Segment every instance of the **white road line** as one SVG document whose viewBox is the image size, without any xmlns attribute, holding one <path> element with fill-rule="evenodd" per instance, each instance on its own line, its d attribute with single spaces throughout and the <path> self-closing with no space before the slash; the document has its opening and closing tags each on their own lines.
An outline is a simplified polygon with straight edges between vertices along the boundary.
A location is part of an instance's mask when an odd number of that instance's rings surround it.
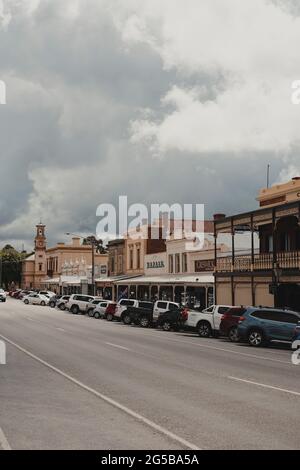
<svg viewBox="0 0 300 470">
<path fill-rule="evenodd" d="M 57 330 L 63 332 L 67 331 L 66 330 L 62 328 L 56 327 L 54 328 Z"/>
<path fill-rule="evenodd" d="M 126 414 L 132 417 L 138 421 L 146 425 L 150 428 L 164 435 L 170 439 L 182 445 L 188 449 L 195 450 L 200 450 L 199 447 L 159 425 L 138 413 L 116 401 L 92 388 L 88 386 L 71 376 L 47 362 L 20 346 L 8 338 L 0 334 L 0 336 L 3 340 L 25 354 L 68 380 L 73 383 L 116 408 L 122 411 Z"/>
<path fill-rule="evenodd" d="M 163 339 L 170 342 L 186 344 L 195 346 L 195 347 L 214 350 L 223 352 L 227 352 L 233 354 L 241 356 L 252 357 L 250 358 L 260 359 L 268 361 L 276 362 L 293 366 L 293 365 L 290 361 L 286 361 L 269 357 L 241 352 L 242 351 L 234 351 L 230 349 L 211 346 L 203 344 L 198 344 L 193 341 L 187 341 L 167 338 Z M 158 335 L 152 334 L 150 333 L 146 335 L 158 338 Z M 161 333 L 166 335 L 167 336 L 166 332 Z"/>
<path fill-rule="evenodd" d="M 228 376 L 228 380 L 229 379 L 250 384 L 253 385 L 259 386 L 265 388 L 274 390 L 290 394 L 298 396 L 300 396 L 300 392 L 298 392 L 291 390 L 285 389 L 278 387 L 265 384 L 248 380 L 235 377 L 231 376 Z"/>
<path fill-rule="evenodd" d="M 29 317 L 26 317 L 27 320 L 31 321 L 35 321 L 35 320 Z"/>
<path fill-rule="evenodd" d="M 11 450 L 11 446 L 10 446 L 6 437 L 3 431 L 0 426 L 0 445 L 3 450 Z"/>
<path fill-rule="evenodd" d="M 128 351 L 132 351 L 130 349 L 119 345 L 113 343 L 105 342 L 105 344 L 116 348 Z"/>
</svg>

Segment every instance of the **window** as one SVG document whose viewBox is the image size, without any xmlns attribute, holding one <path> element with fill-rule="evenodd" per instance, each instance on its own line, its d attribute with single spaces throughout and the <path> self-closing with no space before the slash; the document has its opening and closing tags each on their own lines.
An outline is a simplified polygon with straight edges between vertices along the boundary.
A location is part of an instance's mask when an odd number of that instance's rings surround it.
<svg viewBox="0 0 300 470">
<path fill-rule="evenodd" d="M 278 322 L 283 322 L 297 324 L 300 319 L 296 314 L 294 314 L 283 311 L 270 310 L 270 311 L 266 310 L 262 310 L 260 311 L 255 311 L 250 315 L 254 317 L 260 319 Z"/>
<path fill-rule="evenodd" d="M 174 272 L 173 259 L 173 255 L 169 255 L 169 273 L 173 273 Z"/>
<path fill-rule="evenodd" d="M 114 273 L 115 271 L 115 259 L 113 256 L 111 259 L 111 272 Z"/>
<path fill-rule="evenodd" d="M 157 308 L 162 309 L 166 309 L 167 307 L 167 302 L 158 302 L 157 304 Z"/>
<path fill-rule="evenodd" d="M 128 306 L 132 306 L 134 305 L 134 301 L 132 300 L 122 300 L 121 302 L 120 300 L 120 305 Z"/>
<path fill-rule="evenodd" d="M 178 273 L 180 272 L 180 256 L 181 255 L 177 254 L 175 256 L 175 272 Z"/>
<path fill-rule="evenodd" d="M 132 269 L 133 269 L 133 250 L 131 247 L 129 254 L 129 268 Z"/>
<path fill-rule="evenodd" d="M 169 306 L 170 311 L 178 310 L 178 306 L 176 304 L 170 303 Z"/>
<path fill-rule="evenodd" d="M 43 264 L 41 263 L 39 263 L 39 271 L 41 272 L 43 269 Z"/>
<path fill-rule="evenodd" d="M 222 306 L 218 308 L 218 313 L 220 314 L 224 314 L 228 312 L 229 308 L 225 306 Z"/>
<path fill-rule="evenodd" d="M 182 255 L 182 272 L 186 273 L 187 271 L 187 255 L 188 254 L 184 253 Z"/>
<path fill-rule="evenodd" d="M 137 269 L 140 269 L 140 247 L 138 247 L 137 250 Z"/>
<path fill-rule="evenodd" d="M 153 305 L 153 303 L 151 302 L 139 302 L 139 307 L 142 308 L 148 309 L 152 309 Z"/>
<path fill-rule="evenodd" d="M 118 258 L 118 270 L 121 274 L 123 271 L 123 259 L 122 255 L 119 255 Z"/>
</svg>

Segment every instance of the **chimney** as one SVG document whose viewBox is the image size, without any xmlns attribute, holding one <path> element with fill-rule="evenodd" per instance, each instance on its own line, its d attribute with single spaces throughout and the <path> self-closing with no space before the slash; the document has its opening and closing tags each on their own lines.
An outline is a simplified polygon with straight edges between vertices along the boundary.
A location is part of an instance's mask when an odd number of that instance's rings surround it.
<svg viewBox="0 0 300 470">
<path fill-rule="evenodd" d="M 217 213 L 213 215 L 213 220 L 216 221 L 223 219 L 227 216 L 226 215 L 222 213 Z"/>
<path fill-rule="evenodd" d="M 72 240 L 72 246 L 77 247 L 81 246 L 80 245 L 80 238 L 78 237 L 73 237 Z"/>
</svg>

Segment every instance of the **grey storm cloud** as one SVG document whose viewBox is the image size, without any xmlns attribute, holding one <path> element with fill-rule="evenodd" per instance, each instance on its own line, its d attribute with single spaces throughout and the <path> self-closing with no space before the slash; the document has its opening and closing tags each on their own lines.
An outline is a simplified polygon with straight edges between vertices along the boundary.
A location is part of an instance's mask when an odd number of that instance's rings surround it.
<svg viewBox="0 0 300 470">
<path fill-rule="evenodd" d="M 160 202 L 205 203 L 207 216 L 218 211 L 229 213 L 252 208 L 257 190 L 265 184 L 265 170 L 267 163 L 271 161 L 273 179 L 279 179 L 282 172 L 287 176 L 299 168 L 297 143 L 282 155 L 270 148 L 241 148 L 233 152 L 224 145 L 224 150 L 204 149 L 196 145 L 192 149 L 176 140 L 179 129 L 169 127 L 175 135 L 164 135 L 166 118 L 174 118 L 174 104 L 190 98 L 190 90 L 197 90 L 201 95 L 193 98 L 206 102 L 213 101 L 228 87 L 228 76 L 220 68 L 213 70 L 196 63 L 193 68 L 193 54 L 189 58 L 192 64 L 175 63 L 167 48 L 170 43 L 162 34 L 165 18 L 152 9 L 156 1 L 139 0 L 139 5 L 145 5 L 145 12 L 132 0 L 121 3 L 117 0 L 23 0 L 0 0 L 0 79 L 5 81 L 7 88 L 7 104 L 0 107 L 1 182 L 0 187 L 0 239 L 3 243 L 11 240 L 19 248 L 24 241 L 27 247 L 31 247 L 35 224 L 41 219 L 46 223 L 50 243 L 61 240 L 65 231 L 93 233 L 97 225 L 96 208 L 101 203 L 117 203 L 119 195 L 128 195 L 129 203 L 142 202 L 148 204 Z M 167 142 L 162 153 L 152 149 L 153 133 Z M 293 2 L 278 2 L 278 8 L 289 7 L 289 15 L 297 15 Z M 145 123 L 151 126 L 151 140 L 145 134 Z M 173 93 L 171 100 L 164 99 Z M 136 137 L 134 130 L 139 125 Z"/>
</svg>

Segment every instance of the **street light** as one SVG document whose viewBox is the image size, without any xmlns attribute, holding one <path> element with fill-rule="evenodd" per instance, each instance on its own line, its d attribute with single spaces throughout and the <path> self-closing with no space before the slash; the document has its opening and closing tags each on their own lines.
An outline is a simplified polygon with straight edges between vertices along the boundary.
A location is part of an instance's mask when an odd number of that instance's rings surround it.
<svg viewBox="0 0 300 470">
<path fill-rule="evenodd" d="M 68 236 L 74 236 L 84 240 L 88 240 L 90 242 L 92 249 L 92 295 L 95 296 L 95 250 L 96 240 L 95 236 L 84 237 L 80 235 L 68 232 L 64 233 Z"/>
</svg>

